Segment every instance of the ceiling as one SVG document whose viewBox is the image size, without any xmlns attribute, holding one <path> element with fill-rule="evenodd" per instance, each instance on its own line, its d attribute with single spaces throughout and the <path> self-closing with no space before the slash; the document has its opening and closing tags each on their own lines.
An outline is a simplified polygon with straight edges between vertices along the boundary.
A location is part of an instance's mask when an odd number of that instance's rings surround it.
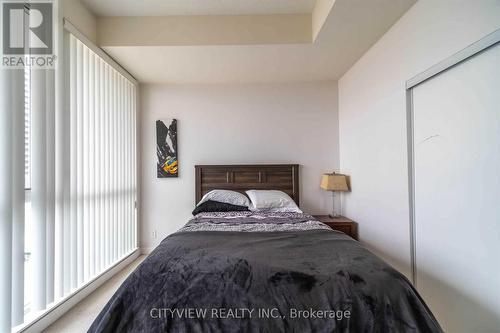
<svg viewBox="0 0 500 333">
<path fill-rule="evenodd" d="M 223 83 L 293 82 L 308 81 L 338 80 L 414 3 L 418 0 L 336 0 L 315 41 L 299 44 L 231 45 L 175 45 L 171 46 L 101 45 L 103 49 L 121 64 L 142 83 L 200 84 Z M 243 12 L 243 10 L 263 10 L 257 3 L 269 9 L 284 11 L 286 1 L 288 10 L 304 10 L 312 5 L 310 1 L 280 0 L 226 0 L 210 1 L 211 5 L 207 6 L 208 0 L 147 0 L 147 2 L 162 4 L 154 9 L 162 13 L 169 6 L 174 6 L 178 10 L 186 10 L 190 6 L 184 4 L 205 3 L 195 10 L 205 13 L 215 13 L 214 6 L 221 6 L 217 12 Z M 146 1 L 126 0 L 86 0 L 87 3 L 97 3 L 90 8 L 95 12 L 109 14 L 101 8 L 107 8 L 112 4 L 122 8 L 117 13 L 124 13 L 140 6 L 138 15 L 148 11 L 143 4 Z"/>
<path fill-rule="evenodd" d="M 155 16 L 178 15 L 242 15 L 265 14 L 286 14 L 311 13 L 317 0 L 82 0 L 97 16 Z"/>
</svg>

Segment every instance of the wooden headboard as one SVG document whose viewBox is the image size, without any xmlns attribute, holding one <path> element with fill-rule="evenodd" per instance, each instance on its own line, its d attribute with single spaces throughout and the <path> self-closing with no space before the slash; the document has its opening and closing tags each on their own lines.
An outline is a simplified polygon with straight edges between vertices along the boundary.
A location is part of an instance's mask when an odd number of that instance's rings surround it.
<svg viewBox="0 0 500 333">
<path fill-rule="evenodd" d="M 280 190 L 286 193 L 299 205 L 299 165 L 295 164 L 281 164 L 277 165 L 257 164 L 249 165 L 195 165 L 196 175 L 195 184 L 195 199 L 197 204 L 200 201 L 203 195 L 212 190 L 219 189 L 233 190 L 242 193 L 249 189 L 270 190 Z"/>
</svg>

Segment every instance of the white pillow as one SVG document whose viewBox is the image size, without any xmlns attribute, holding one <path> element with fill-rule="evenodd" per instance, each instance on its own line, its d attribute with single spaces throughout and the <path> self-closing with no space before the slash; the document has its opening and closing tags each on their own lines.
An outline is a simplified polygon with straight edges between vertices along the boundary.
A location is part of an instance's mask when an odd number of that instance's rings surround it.
<svg viewBox="0 0 500 333">
<path fill-rule="evenodd" d="M 275 190 L 250 190 L 246 192 L 251 201 L 250 210 L 271 210 L 277 212 L 294 212 L 303 213 L 298 207 L 291 197 L 285 193 L 281 191 Z"/>
<path fill-rule="evenodd" d="M 227 190 L 212 190 L 203 196 L 197 206 L 209 200 L 221 202 L 239 206 L 244 206 L 249 207 L 251 204 L 249 200 L 245 195 L 235 191 Z"/>
</svg>

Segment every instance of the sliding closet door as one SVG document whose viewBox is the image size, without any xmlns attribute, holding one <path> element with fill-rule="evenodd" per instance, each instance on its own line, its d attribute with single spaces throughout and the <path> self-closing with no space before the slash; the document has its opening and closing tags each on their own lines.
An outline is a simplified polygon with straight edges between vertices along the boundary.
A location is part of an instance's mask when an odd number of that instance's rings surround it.
<svg viewBox="0 0 500 333">
<path fill-rule="evenodd" d="M 497 44 L 433 78 L 413 88 L 414 116 L 415 201 L 416 280 L 418 289 L 447 332 L 498 332 L 500 325 L 500 45 Z"/>
</svg>

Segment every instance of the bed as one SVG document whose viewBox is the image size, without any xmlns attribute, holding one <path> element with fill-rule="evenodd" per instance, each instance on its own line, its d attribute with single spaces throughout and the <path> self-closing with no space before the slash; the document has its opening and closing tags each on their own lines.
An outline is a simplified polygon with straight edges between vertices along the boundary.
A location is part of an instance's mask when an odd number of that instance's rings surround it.
<svg viewBox="0 0 500 333">
<path fill-rule="evenodd" d="M 438 323 L 420 296 L 404 276 L 366 249 L 363 245 L 344 234 L 330 229 L 305 213 L 225 212 L 198 214 L 177 232 L 165 238 L 161 243 L 126 280 L 106 305 L 90 327 L 89 332 L 442 332 Z M 196 166 L 195 202 L 214 188 L 243 192 L 248 189 L 279 190 L 286 193 L 299 205 L 299 165 L 214 165 Z"/>
</svg>

